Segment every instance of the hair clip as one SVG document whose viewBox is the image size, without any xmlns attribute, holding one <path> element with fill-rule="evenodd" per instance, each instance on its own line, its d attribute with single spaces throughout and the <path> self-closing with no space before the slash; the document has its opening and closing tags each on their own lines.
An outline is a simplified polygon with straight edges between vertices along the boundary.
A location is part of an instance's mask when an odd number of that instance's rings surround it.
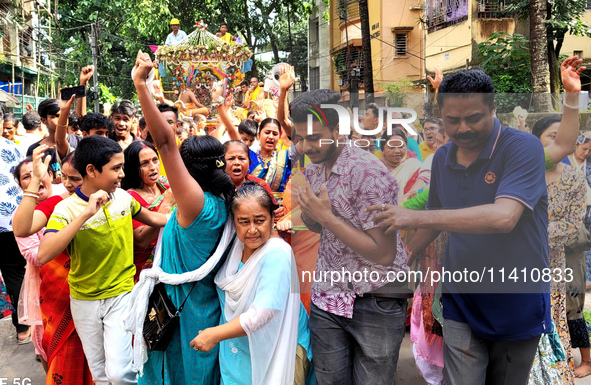
<svg viewBox="0 0 591 385">
<path fill-rule="evenodd" d="M 222 168 L 224 167 L 224 163 L 220 160 L 218 159 L 217 158 L 216 163 L 217 168 Z"/>
</svg>

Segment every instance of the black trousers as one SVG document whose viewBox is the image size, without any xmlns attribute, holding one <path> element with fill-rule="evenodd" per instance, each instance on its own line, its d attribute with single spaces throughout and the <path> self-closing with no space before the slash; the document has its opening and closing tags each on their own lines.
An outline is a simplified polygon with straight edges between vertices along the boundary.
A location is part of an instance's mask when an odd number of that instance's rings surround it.
<svg viewBox="0 0 591 385">
<path fill-rule="evenodd" d="M 18 323 L 18 316 L 17 312 L 19 296 L 25 273 L 26 260 L 21 254 L 14 236 L 13 232 L 0 232 L 0 248 L 3 250 L 0 254 L 0 270 L 9 296 L 15 310 L 12 312 L 12 322 L 18 333 L 26 332 L 30 327 L 27 325 L 22 325 Z"/>
</svg>

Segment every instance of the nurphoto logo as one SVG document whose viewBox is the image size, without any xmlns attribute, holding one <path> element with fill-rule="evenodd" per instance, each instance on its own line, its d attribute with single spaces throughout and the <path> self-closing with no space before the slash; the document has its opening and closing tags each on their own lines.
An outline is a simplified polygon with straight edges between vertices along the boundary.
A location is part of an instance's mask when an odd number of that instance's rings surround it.
<svg viewBox="0 0 591 385">
<path fill-rule="evenodd" d="M 383 131 L 384 117 L 384 110 L 386 117 L 386 128 L 388 137 L 392 134 L 392 130 L 395 125 L 400 125 L 407 131 L 408 135 L 413 136 L 417 135 L 413 125 L 417 118 L 417 112 L 411 108 L 397 107 L 390 107 L 384 108 L 380 107 L 379 122 L 375 129 L 369 130 L 360 127 L 359 122 L 359 108 L 354 106 L 352 110 L 353 114 L 352 118 L 354 130 L 362 136 L 368 136 L 375 135 Z M 339 118 L 339 135 L 348 137 L 351 133 L 351 117 L 349 112 L 345 107 L 335 104 L 323 104 L 319 107 L 315 105 L 310 104 L 308 119 L 307 121 L 308 135 L 313 135 L 313 121 L 315 116 L 322 125 L 328 125 L 323 109 L 331 108 L 337 111 Z M 394 113 L 398 116 L 404 116 L 403 114 L 410 114 L 410 117 L 393 117 Z"/>
</svg>

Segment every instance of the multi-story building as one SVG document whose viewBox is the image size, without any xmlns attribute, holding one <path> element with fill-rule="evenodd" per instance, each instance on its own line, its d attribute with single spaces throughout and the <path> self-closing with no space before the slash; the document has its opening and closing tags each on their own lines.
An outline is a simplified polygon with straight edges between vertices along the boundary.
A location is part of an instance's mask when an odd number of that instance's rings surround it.
<svg viewBox="0 0 591 385">
<path fill-rule="evenodd" d="M 425 52 L 426 72 L 432 72 L 435 65 L 440 66 L 445 73 L 469 67 L 472 63 L 479 43 L 487 40 L 492 33 L 502 31 L 510 34 L 519 33 L 529 38 L 529 21 L 518 21 L 506 11 L 506 5 L 514 0 L 425 0 L 424 11 L 424 19 L 426 23 Z M 583 58 L 587 64 L 591 64 L 591 40 L 587 37 L 581 37 L 566 35 L 562 46 L 561 54 L 569 55 L 577 55 Z M 591 25 L 591 0 L 587 0 L 587 6 L 588 10 L 582 19 Z M 589 80 L 583 79 L 584 88 L 589 89 Z"/>
<path fill-rule="evenodd" d="M 423 77 L 424 72 L 422 56 L 423 46 L 423 29 L 420 22 L 422 11 L 422 0 L 393 1 L 389 0 L 368 0 L 374 87 L 379 97 L 389 85 L 401 80 L 417 81 Z M 355 0 L 332 0 L 330 8 L 330 50 L 332 70 L 331 88 L 341 92 L 345 99 L 352 89 L 358 88 L 363 99 L 365 72 L 365 65 L 362 54 L 361 25 L 359 14 L 359 2 Z"/>
<path fill-rule="evenodd" d="M 0 0 L 0 34 L 1 38 L 0 49 L 0 103 L 5 107 L 5 111 L 10 110 L 18 115 L 23 113 L 25 105 L 29 103 L 35 108 L 42 99 L 31 95 L 35 95 L 38 89 L 40 68 L 38 50 L 39 26 L 38 11 L 41 7 L 45 10 L 46 2 L 37 0 L 17 2 L 18 7 L 11 0 Z"/>
<path fill-rule="evenodd" d="M 516 22 L 512 15 L 506 14 L 504 5 L 507 1 L 501 0 L 426 0 L 424 18 L 426 23 L 425 56 L 426 67 L 427 71 L 432 71 L 434 66 L 439 66 L 445 71 L 455 70 L 468 66 L 472 61 L 478 44 L 487 40 L 493 32 L 503 31 L 511 34 L 515 33 Z"/>
<path fill-rule="evenodd" d="M 309 70 L 308 77 L 310 90 L 321 89 L 331 89 L 331 73 L 332 63 L 330 53 L 330 28 L 327 20 L 329 15 L 327 7 L 322 0 L 316 0 L 316 5 L 315 9 L 309 18 L 308 49 L 309 62 L 308 66 Z"/>
</svg>

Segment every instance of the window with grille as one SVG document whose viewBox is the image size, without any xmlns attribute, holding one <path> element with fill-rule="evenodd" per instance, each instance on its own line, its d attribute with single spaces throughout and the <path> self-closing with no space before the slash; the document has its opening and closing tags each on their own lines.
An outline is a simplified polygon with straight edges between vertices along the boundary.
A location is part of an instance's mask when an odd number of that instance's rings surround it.
<svg viewBox="0 0 591 385">
<path fill-rule="evenodd" d="M 587 0 L 586 7 L 586 9 L 591 9 L 591 0 Z"/>
<path fill-rule="evenodd" d="M 310 88 L 311 90 L 315 90 L 320 88 L 320 78 L 319 80 L 320 74 L 320 70 L 319 66 L 314 68 L 310 68 Z"/>
<path fill-rule="evenodd" d="M 319 27 L 319 23 L 318 18 L 317 18 L 310 20 L 309 40 L 310 42 L 314 42 L 318 41 Z"/>
<path fill-rule="evenodd" d="M 336 53 L 333 58 L 333 67 L 336 73 L 339 77 L 343 86 L 349 83 L 350 80 L 355 72 L 358 81 L 362 84 L 364 77 L 364 68 L 362 54 L 360 47 L 349 47 L 341 50 Z"/>
<path fill-rule="evenodd" d="M 425 12 L 427 27 L 429 32 L 433 32 L 461 22 L 467 19 L 469 7 L 469 0 L 425 0 Z"/>
<path fill-rule="evenodd" d="M 4 27 L 3 25 L 3 32 L 4 34 L 2 40 L 3 38 L 3 49 L 4 53 L 11 53 L 11 42 L 9 26 L 5 25 Z"/>
<path fill-rule="evenodd" d="M 354 19 L 359 17 L 359 4 L 358 0 L 338 0 L 336 7 L 337 12 L 341 20 L 345 20 Z"/>
<path fill-rule="evenodd" d="M 395 36 L 395 50 L 396 56 L 407 56 L 407 52 L 408 34 L 404 33 L 397 33 Z"/>
<path fill-rule="evenodd" d="M 581 50 L 577 50 L 579 51 L 574 51 L 573 54 L 573 56 L 578 56 L 580 58 L 584 57 L 583 56 L 583 51 Z"/>
<path fill-rule="evenodd" d="M 312 57 L 318 56 L 319 52 L 319 23 L 318 18 L 310 20 L 309 27 L 309 56 Z"/>
</svg>

